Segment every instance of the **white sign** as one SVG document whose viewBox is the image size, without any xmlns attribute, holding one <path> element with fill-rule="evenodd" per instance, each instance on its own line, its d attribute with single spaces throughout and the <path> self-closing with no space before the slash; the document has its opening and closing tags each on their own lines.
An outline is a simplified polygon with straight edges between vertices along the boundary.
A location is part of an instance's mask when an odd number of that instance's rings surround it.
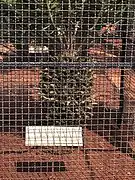
<svg viewBox="0 0 135 180">
<path fill-rule="evenodd" d="M 41 47 L 43 46 L 30 46 L 29 49 L 29 53 L 48 53 L 49 51 L 48 47 L 46 46 Z"/>
<path fill-rule="evenodd" d="M 51 126 L 26 126 L 25 143 L 26 146 L 83 146 L 82 128 L 83 127 L 75 127 Z"/>
</svg>

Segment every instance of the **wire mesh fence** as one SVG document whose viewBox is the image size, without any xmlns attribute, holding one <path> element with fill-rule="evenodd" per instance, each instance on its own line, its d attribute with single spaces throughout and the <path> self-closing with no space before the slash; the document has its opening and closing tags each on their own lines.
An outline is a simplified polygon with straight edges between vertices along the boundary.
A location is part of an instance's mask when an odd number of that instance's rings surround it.
<svg viewBox="0 0 135 180">
<path fill-rule="evenodd" d="M 135 165 L 134 158 L 135 145 L 134 136 L 135 129 L 134 120 L 134 111 L 135 107 L 134 100 L 134 83 L 135 79 L 134 68 L 134 12 L 135 6 L 134 1 L 130 0 L 57 0 L 31 0 L 27 1 L 15 0 L 2 0 L 0 3 L 0 62 L 0 152 L 1 164 L 0 175 L 0 179 L 29 179 L 42 179 L 49 180 L 53 179 L 90 180 L 115 180 L 131 180 L 135 179 L 135 174 L 134 169 Z"/>
</svg>

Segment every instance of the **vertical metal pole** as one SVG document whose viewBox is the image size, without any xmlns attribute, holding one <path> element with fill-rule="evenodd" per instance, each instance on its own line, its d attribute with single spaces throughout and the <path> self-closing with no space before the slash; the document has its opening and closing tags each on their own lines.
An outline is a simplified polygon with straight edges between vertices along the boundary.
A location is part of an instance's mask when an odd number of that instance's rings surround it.
<svg viewBox="0 0 135 180">
<path fill-rule="evenodd" d="M 126 56 L 126 52 L 127 38 L 128 22 L 127 17 L 128 19 L 127 12 L 125 12 L 124 11 L 123 16 L 122 20 L 123 18 L 122 24 L 121 31 L 120 35 L 121 33 L 122 45 L 122 49 L 120 53 L 120 62 L 123 63 L 125 62 Z M 122 68 L 121 66 L 121 71 L 120 86 L 120 105 L 119 112 L 119 116 L 117 120 L 117 125 L 120 129 L 121 126 L 123 114 L 124 106 L 124 64 Z"/>
</svg>

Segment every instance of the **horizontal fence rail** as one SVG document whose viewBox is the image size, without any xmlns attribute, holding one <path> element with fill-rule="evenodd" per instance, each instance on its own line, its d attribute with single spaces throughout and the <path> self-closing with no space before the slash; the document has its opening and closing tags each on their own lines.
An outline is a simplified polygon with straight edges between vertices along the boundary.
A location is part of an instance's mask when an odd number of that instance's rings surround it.
<svg viewBox="0 0 135 180">
<path fill-rule="evenodd" d="M 0 64 L 0 68 L 9 68 L 13 67 L 11 68 L 28 67 L 28 68 L 31 67 L 55 67 L 72 68 L 94 68 L 94 69 L 98 68 L 102 69 L 103 68 L 133 68 L 135 67 L 135 63 L 131 62 L 127 62 L 111 63 L 101 63 L 97 62 L 99 63 L 87 62 L 1 62 Z"/>
</svg>

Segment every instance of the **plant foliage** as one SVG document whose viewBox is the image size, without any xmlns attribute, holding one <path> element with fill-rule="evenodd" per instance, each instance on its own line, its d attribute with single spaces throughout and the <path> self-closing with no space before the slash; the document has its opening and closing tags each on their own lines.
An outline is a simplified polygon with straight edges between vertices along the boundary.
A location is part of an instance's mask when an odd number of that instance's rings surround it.
<svg viewBox="0 0 135 180">
<path fill-rule="evenodd" d="M 14 1 L 8 0 L 3 0 L 1 3 L 1 22 L 0 28 L 2 32 L 1 37 L 2 41 L 6 41 L 10 40 L 11 42 L 16 44 L 18 50 L 20 50 L 23 54 L 21 55 L 28 55 L 28 46 L 33 42 L 42 44 L 48 46 L 49 50 L 49 53 L 45 60 L 55 62 L 84 62 L 91 61 L 90 57 L 88 57 L 88 49 L 92 40 L 96 41 L 93 37 L 100 27 L 109 21 L 109 23 L 118 23 L 121 19 L 122 14 L 124 11 L 125 7 L 122 0 L 109 1 L 105 0 L 53 0 L 18 0 Z M 44 112 L 46 115 L 45 121 L 54 124 L 83 124 L 91 119 L 92 101 L 93 99 L 92 94 L 92 71 L 88 68 L 84 68 L 76 69 L 76 67 L 71 69 L 54 67 L 55 68 L 47 68 L 42 71 L 42 79 L 40 85 L 42 97 L 44 101 Z M 121 12 L 121 7 L 123 8 Z"/>
</svg>

